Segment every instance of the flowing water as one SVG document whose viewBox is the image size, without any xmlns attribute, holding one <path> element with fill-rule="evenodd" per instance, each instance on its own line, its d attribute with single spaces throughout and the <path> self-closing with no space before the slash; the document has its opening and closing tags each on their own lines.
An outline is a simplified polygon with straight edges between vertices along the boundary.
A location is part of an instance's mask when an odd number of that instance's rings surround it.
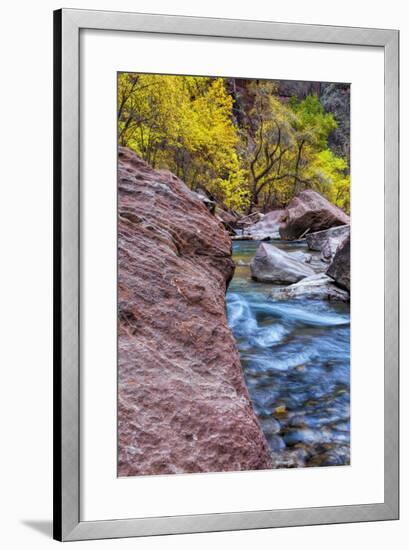
<svg viewBox="0 0 409 550">
<path fill-rule="evenodd" d="M 348 304 L 304 299 L 276 301 L 269 297 L 273 285 L 252 281 L 249 265 L 259 243 L 254 241 L 235 241 L 233 245 L 233 256 L 236 263 L 236 270 L 227 294 L 227 306 L 229 322 L 237 343 L 246 382 L 254 408 L 271 449 L 274 465 L 278 467 L 324 466 L 349 464 L 350 422 L 349 408 L 350 400 L 350 317 Z M 305 244 L 276 242 L 274 244 L 291 253 L 307 252 Z"/>
</svg>

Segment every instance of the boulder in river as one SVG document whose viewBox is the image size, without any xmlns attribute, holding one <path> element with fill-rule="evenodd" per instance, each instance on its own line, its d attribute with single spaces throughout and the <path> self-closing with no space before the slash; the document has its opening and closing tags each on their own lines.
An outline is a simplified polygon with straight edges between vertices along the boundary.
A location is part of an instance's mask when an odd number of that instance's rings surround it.
<svg viewBox="0 0 409 550">
<path fill-rule="evenodd" d="M 306 277 L 315 273 L 313 269 L 307 264 L 294 258 L 289 254 L 270 244 L 265 243 L 261 243 L 258 248 L 255 256 L 250 264 L 252 277 L 256 280 L 262 282 L 266 282 L 278 284 L 289 284 L 294 283 Z"/>
<path fill-rule="evenodd" d="M 307 234 L 306 239 L 309 249 L 312 250 L 321 252 L 321 259 L 325 262 L 331 262 L 337 250 L 350 233 L 350 225 L 343 225 L 325 230 Z"/>
<path fill-rule="evenodd" d="M 292 199 L 287 208 L 285 217 L 279 231 L 281 238 L 285 240 L 294 240 L 299 239 L 311 233 L 342 225 L 349 224 L 349 216 L 340 209 L 331 203 L 324 197 L 315 191 L 308 189 L 300 193 Z"/>
<path fill-rule="evenodd" d="M 280 237 L 279 232 L 280 225 L 285 216 L 285 210 L 276 210 L 267 213 L 257 222 L 243 229 L 243 234 L 254 240 L 262 240 L 278 238 Z"/>
<path fill-rule="evenodd" d="M 324 300 L 345 302 L 349 302 L 349 293 L 345 290 L 340 288 L 335 284 L 333 279 L 322 273 L 307 277 L 296 283 L 283 288 L 274 289 L 271 294 L 272 299 L 284 300 L 297 298 L 319 300 Z"/>
<path fill-rule="evenodd" d="M 326 273 L 335 280 L 338 285 L 350 291 L 350 236 L 348 236 L 340 246 L 337 251 Z"/>
<path fill-rule="evenodd" d="M 272 461 L 267 442 L 254 412 L 244 380 L 238 352 L 226 318 L 225 291 L 234 269 L 231 254 L 231 242 L 227 233 L 200 198 L 192 194 L 181 180 L 169 172 L 154 170 L 129 149 L 120 147 L 118 161 L 118 476 L 246 470 L 270 468 Z"/>
</svg>

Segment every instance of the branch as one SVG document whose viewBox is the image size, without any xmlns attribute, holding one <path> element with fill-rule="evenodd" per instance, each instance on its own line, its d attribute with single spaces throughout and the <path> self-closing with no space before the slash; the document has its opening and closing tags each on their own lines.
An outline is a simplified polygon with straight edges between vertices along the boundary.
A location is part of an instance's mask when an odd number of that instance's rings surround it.
<svg viewBox="0 0 409 550">
<path fill-rule="evenodd" d="M 134 80 L 134 81 L 128 94 L 124 94 L 122 98 L 120 106 L 118 110 L 118 120 L 120 120 L 124 106 L 126 102 L 132 94 L 134 89 L 137 84 L 139 78 L 137 76 Z"/>
<path fill-rule="evenodd" d="M 265 149 L 265 154 L 267 165 L 256 177 L 255 173 L 254 176 L 257 183 L 262 178 L 269 172 L 270 172 L 273 167 L 280 159 L 282 155 L 288 149 L 284 149 L 280 156 L 275 159 L 275 155 L 280 146 L 281 142 L 281 128 L 275 120 L 274 122 L 278 130 L 278 135 L 277 142 L 274 149 L 270 154 L 268 151 L 268 144 L 266 144 Z"/>
<path fill-rule="evenodd" d="M 294 177 L 294 191 L 298 190 L 297 189 L 297 185 L 298 181 L 297 177 L 298 177 L 299 166 L 301 158 L 302 151 L 305 141 L 303 138 L 299 146 L 296 163 L 295 170 L 295 174 L 298 175 Z"/>
<path fill-rule="evenodd" d="M 286 173 L 281 175 L 277 175 L 264 181 L 260 185 L 257 190 L 257 194 L 267 185 L 286 178 L 296 178 L 297 182 L 303 183 L 304 184 L 308 185 L 312 182 L 310 180 L 306 180 L 298 177 L 298 175 L 293 173 Z"/>
<path fill-rule="evenodd" d="M 263 144 L 263 120 L 262 118 L 260 119 L 259 136 L 260 143 L 253 160 L 250 164 L 250 169 L 253 177 L 256 182 L 257 180 L 255 173 L 255 166 L 259 157 Z"/>
</svg>

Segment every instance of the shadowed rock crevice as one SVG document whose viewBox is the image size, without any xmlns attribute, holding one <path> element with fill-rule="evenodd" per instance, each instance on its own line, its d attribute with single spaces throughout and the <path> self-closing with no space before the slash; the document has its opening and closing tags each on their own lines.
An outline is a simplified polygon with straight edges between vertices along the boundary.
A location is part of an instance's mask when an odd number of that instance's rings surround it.
<svg viewBox="0 0 409 550">
<path fill-rule="evenodd" d="M 118 168 L 118 314 L 119 318 L 118 351 L 118 476 L 261 469 L 271 467 L 271 456 L 249 398 L 233 336 L 227 324 L 225 301 L 226 288 L 234 272 L 230 239 L 222 224 L 208 210 L 201 200 L 170 172 L 153 170 L 128 149 L 120 148 Z"/>
</svg>

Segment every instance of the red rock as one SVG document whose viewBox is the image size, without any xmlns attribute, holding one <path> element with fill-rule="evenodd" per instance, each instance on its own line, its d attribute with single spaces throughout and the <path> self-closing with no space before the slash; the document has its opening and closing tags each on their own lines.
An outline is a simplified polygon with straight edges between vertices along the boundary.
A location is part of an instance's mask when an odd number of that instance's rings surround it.
<svg viewBox="0 0 409 550">
<path fill-rule="evenodd" d="M 233 336 L 227 324 L 225 304 L 226 287 L 233 273 L 230 238 L 222 225 L 188 189 L 183 182 L 167 171 L 155 171 L 128 149 L 120 148 L 118 172 L 118 302 L 119 312 L 118 371 L 118 476 L 260 469 L 271 467 L 271 456 L 249 398 Z"/>
<path fill-rule="evenodd" d="M 306 234 L 323 230 L 342 225 L 350 224 L 349 216 L 318 193 L 309 189 L 300 193 L 292 199 L 287 208 L 285 217 L 279 231 L 282 239 L 287 240 L 295 240 L 300 238 Z"/>
</svg>

